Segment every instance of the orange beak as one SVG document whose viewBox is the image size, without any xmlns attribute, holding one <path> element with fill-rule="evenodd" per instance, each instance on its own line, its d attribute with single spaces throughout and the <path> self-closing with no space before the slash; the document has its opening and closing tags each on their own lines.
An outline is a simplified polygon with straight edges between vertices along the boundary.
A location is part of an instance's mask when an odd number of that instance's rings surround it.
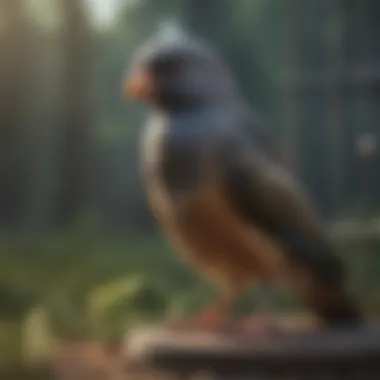
<svg viewBox="0 0 380 380">
<path fill-rule="evenodd" d="M 145 71 L 135 71 L 127 78 L 125 86 L 123 90 L 124 94 L 123 94 L 125 98 L 129 98 L 137 100 L 146 100 L 152 97 L 154 90 L 154 83 L 153 79 L 149 73 Z"/>
</svg>

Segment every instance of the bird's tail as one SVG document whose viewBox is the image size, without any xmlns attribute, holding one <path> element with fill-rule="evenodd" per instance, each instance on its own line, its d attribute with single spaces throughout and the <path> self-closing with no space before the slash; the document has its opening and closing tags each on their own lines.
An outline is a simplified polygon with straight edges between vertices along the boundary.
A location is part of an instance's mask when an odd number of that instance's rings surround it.
<svg viewBox="0 0 380 380">
<path fill-rule="evenodd" d="M 360 326 L 363 322 L 363 317 L 359 309 L 354 303 L 347 295 L 342 294 L 338 294 L 333 303 L 327 303 L 316 308 L 316 312 L 319 317 L 324 324 L 328 327 L 337 328 L 352 328 Z"/>
<path fill-rule="evenodd" d="M 358 327 L 364 323 L 364 318 L 358 306 L 339 281 L 332 284 L 327 284 L 315 279 L 309 282 L 309 286 L 303 289 L 302 295 L 308 303 L 310 307 L 325 326 L 329 328 L 353 328 Z"/>
</svg>

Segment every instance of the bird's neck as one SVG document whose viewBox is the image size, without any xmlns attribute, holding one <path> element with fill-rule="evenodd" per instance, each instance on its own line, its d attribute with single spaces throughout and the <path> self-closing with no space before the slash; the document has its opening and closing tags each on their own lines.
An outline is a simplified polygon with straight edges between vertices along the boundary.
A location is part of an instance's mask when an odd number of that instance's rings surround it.
<svg viewBox="0 0 380 380">
<path fill-rule="evenodd" d="M 225 94 L 219 93 L 212 96 L 198 97 L 194 100 L 190 99 L 182 99 L 179 97 L 175 100 L 163 102 L 158 102 L 152 106 L 156 111 L 162 114 L 173 115 L 185 115 L 198 114 L 215 110 L 222 110 L 235 109 L 241 105 L 241 99 L 235 94 Z"/>
</svg>

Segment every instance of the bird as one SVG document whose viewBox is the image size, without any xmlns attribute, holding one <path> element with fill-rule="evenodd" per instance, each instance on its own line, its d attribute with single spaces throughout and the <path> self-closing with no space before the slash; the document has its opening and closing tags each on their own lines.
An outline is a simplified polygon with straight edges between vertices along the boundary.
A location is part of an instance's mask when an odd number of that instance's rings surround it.
<svg viewBox="0 0 380 380">
<path fill-rule="evenodd" d="M 216 50 L 204 40 L 183 33 L 179 36 L 152 38 L 137 48 L 122 83 L 122 95 L 125 100 L 147 103 L 149 110 L 141 138 L 140 157 L 142 178 L 151 210 L 163 232 L 182 256 L 205 276 L 213 281 L 220 290 L 219 297 L 194 319 L 202 326 L 213 327 L 220 326 L 227 319 L 236 300 L 249 286 L 264 284 L 288 284 L 301 301 L 317 318 L 321 326 L 328 328 L 350 328 L 359 326 L 364 322 L 361 310 L 348 288 L 347 270 L 327 232 L 314 204 L 301 183 L 286 167 L 281 160 L 281 150 L 268 128 L 249 105 L 231 71 Z"/>
</svg>

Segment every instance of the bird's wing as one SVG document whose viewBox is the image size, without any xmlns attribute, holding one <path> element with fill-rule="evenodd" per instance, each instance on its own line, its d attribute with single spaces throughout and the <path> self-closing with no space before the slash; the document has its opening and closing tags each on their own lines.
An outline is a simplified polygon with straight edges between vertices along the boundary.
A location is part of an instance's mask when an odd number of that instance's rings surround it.
<svg viewBox="0 0 380 380">
<path fill-rule="evenodd" d="M 324 232 L 320 222 L 305 194 L 295 180 L 278 164 L 263 154 L 252 146 L 252 142 L 237 133 L 233 138 L 227 138 L 221 151 L 221 157 L 224 177 L 223 181 L 228 199 L 246 221 L 260 228 L 279 243 L 288 257 L 289 261 L 306 269 L 316 278 L 323 281 L 341 282 L 342 268 L 340 260 L 334 254 L 330 243 Z"/>
<path fill-rule="evenodd" d="M 250 140 L 255 141 L 266 153 L 271 159 L 277 162 L 282 162 L 284 158 L 283 152 L 278 145 L 273 135 L 272 131 L 266 123 L 260 118 L 258 114 L 254 113 L 248 109 L 243 111 L 244 115 L 243 120 L 243 125 L 244 133 L 248 136 Z M 254 125 L 254 128 L 251 126 Z"/>
</svg>

